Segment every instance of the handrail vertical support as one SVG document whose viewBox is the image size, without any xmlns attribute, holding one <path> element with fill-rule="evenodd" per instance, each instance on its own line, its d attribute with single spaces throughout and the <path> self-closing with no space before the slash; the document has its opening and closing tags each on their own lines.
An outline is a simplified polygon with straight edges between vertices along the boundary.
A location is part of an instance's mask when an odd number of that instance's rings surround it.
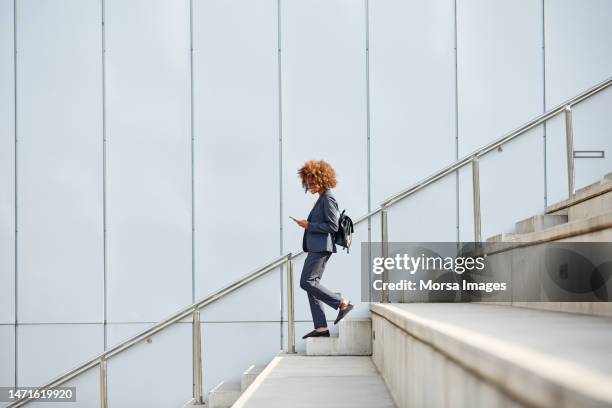
<svg viewBox="0 0 612 408">
<path fill-rule="evenodd" d="M 107 360 L 105 357 L 101 357 L 99 365 L 99 373 L 100 379 L 99 377 L 100 393 L 100 408 L 108 408 L 108 395 L 107 372 Z"/>
<path fill-rule="evenodd" d="M 566 145 L 567 155 L 568 186 L 568 191 L 569 197 L 574 196 L 575 192 L 574 165 L 574 158 L 573 135 L 573 127 L 572 110 L 571 105 L 567 105 L 564 112 L 565 114 Z"/>
<path fill-rule="evenodd" d="M 199 308 L 195 308 L 192 313 L 193 321 L 192 327 L 193 329 L 193 371 L 194 385 L 193 394 L 194 404 L 203 404 L 202 391 L 202 367 L 201 344 L 201 335 L 200 312 Z"/>
<path fill-rule="evenodd" d="M 286 267 L 287 271 L 287 338 L 287 353 L 295 353 L 295 332 L 294 309 L 293 265 L 292 257 L 288 257 Z"/>
<path fill-rule="evenodd" d="M 481 217 L 480 188 L 479 165 L 479 161 L 478 156 L 474 156 L 472 160 L 473 202 L 474 235 L 474 239 L 476 243 L 480 243 L 482 239 L 481 234 Z"/>
<path fill-rule="evenodd" d="M 383 206 L 381 209 L 381 255 L 384 259 L 388 257 L 388 216 L 387 207 Z M 385 268 L 383 262 L 383 271 L 382 275 L 383 287 L 381 295 L 381 303 L 389 303 L 389 294 L 386 283 L 389 281 L 388 271 L 386 267 Z"/>
</svg>

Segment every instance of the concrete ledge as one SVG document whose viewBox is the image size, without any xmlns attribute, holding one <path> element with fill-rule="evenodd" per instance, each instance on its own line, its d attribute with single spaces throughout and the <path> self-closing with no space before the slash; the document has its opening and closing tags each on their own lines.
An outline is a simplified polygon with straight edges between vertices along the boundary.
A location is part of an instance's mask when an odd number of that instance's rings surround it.
<svg viewBox="0 0 612 408">
<path fill-rule="evenodd" d="M 508 302 L 510 306 L 532 309 L 561 312 L 604 317 L 612 317 L 612 302 L 543 302 Z M 491 304 L 499 304 L 499 302 Z"/>
<path fill-rule="evenodd" d="M 373 358 L 396 400 L 403 401 L 400 405 L 419 405 L 428 394 L 437 399 L 436 393 L 445 392 L 431 383 L 442 377 L 448 398 L 456 402 L 446 406 L 489 406 L 509 403 L 516 406 L 543 407 L 595 407 L 612 405 L 612 378 L 572 362 L 539 352 L 532 349 L 447 323 L 417 315 L 392 304 L 371 304 L 371 310 L 375 337 Z M 421 387 L 409 383 L 420 375 L 430 381 L 420 383 Z M 406 371 L 409 364 L 419 366 L 419 370 Z M 408 341 L 409 348 L 399 346 L 400 341 Z M 433 406 L 446 405 L 441 402 L 428 401 Z M 419 360 L 408 363 L 409 356 Z M 431 392 L 421 390 L 431 386 Z M 482 304 L 473 307 L 490 307 Z M 463 380 L 468 375 L 470 380 Z"/>
<path fill-rule="evenodd" d="M 575 195 L 565 200 L 547 207 L 545 213 L 555 213 L 568 208 L 584 201 L 591 199 L 607 192 L 612 191 L 612 178 L 610 178 L 610 174 L 608 174 L 602 180 L 580 189 L 576 191 Z"/>
</svg>

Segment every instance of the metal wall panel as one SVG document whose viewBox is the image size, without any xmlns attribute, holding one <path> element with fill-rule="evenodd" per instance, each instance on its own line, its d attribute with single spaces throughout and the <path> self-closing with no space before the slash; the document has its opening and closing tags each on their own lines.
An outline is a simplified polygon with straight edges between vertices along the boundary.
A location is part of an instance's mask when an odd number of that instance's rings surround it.
<svg viewBox="0 0 612 408">
<path fill-rule="evenodd" d="M 483 239 L 504 232 L 515 232 L 515 222 L 544 212 L 544 165 L 541 158 L 543 154 L 542 143 L 542 127 L 538 127 L 526 134 L 524 139 L 518 140 L 513 144 L 504 147 L 506 156 L 497 160 L 491 155 L 480 160 L 481 211 L 482 235 Z M 517 162 L 522 163 L 517 167 Z"/>
<path fill-rule="evenodd" d="M 460 188 L 458 194 L 458 207 L 459 221 L 458 225 L 459 235 L 459 241 L 468 242 L 475 240 L 474 233 L 474 211 L 472 167 L 468 165 L 458 171 L 458 181 Z M 483 236 L 483 240 L 488 237 Z"/>
<path fill-rule="evenodd" d="M 457 236 L 456 225 L 457 221 L 456 212 L 456 176 L 451 174 L 417 192 L 390 208 L 388 212 L 388 235 L 389 241 L 404 242 L 422 242 L 455 241 Z M 371 239 L 375 242 L 380 242 L 380 234 Z"/>
<path fill-rule="evenodd" d="M 0 325 L 0 386 L 5 387 L 14 385 L 15 375 L 15 325 L 6 325 Z M 1 407 L 9 404 L 0 402 Z"/>
<path fill-rule="evenodd" d="M 13 0 L 0 0 L 0 323 L 14 323 L 15 319 L 15 203 L 14 181 L 15 177 L 14 144 L 15 133 L 14 64 L 14 43 Z"/>
<path fill-rule="evenodd" d="M 514 232 L 516 222 L 543 212 L 544 202 L 544 171 L 542 137 L 543 131 L 540 125 L 504 147 L 502 152 L 495 151 L 481 158 L 479 162 L 480 185 L 481 225 L 482 240 L 504 232 Z M 460 239 L 466 241 L 474 241 L 472 178 L 472 168 L 468 164 L 460 173 L 459 211 L 460 221 Z"/>
<path fill-rule="evenodd" d="M 388 238 L 390 242 L 442 242 L 455 241 L 457 237 L 456 176 L 451 174 L 415 193 L 404 200 L 396 204 L 388 210 Z M 399 291 L 389 291 L 389 298 L 391 302 L 403 302 L 402 297 L 410 294 Z M 402 271 L 390 271 L 390 281 L 397 281 Z M 377 226 L 377 235 L 373 235 L 372 242 L 380 242 L 380 221 Z"/>
<path fill-rule="evenodd" d="M 611 76 L 612 66 L 612 55 L 609 50 L 612 45 L 612 28 L 609 23 L 612 12 L 612 3 L 607 0 L 591 0 L 586 4 L 579 0 L 544 0 L 545 6 L 546 74 L 546 106 L 550 108 L 572 97 L 577 93 Z"/>
<path fill-rule="evenodd" d="M 370 34 L 371 138 L 372 207 L 377 206 L 384 198 L 405 188 L 455 160 L 455 66 L 454 43 L 454 0 L 426 1 L 383 0 L 370 2 L 369 10 Z M 448 208 L 443 211 L 455 212 L 454 200 L 447 200 Z"/>
<path fill-rule="evenodd" d="M 285 294 L 285 287 L 280 288 L 280 279 L 281 268 L 272 271 L 212 304 L 202 309 L 201 316 L 201 321 L 206 322 L 235 321 L 278 321 L 280 317 L 281 290 Z M 242 274 L 250 272 L 258 266 L 254 264 L 249 269 L 245 269 Z"/>
<path fill-rule="evenodd" d="M 287 217 L 306 218 L 316 199 L 313 195 L 305 196 L 296 172 L 307 159 L 324 159 L 332 164 L 337 172 L 338 182 L 335 194 L 340 207 L 356 217 L 366 213 L 368 192 L 367 179 L 366 80 L 365 57 L 365 3 L 351 0 L 329 1 L 319 0 L 307 2 L 293 0 L 281 2 L 282 37 L 283 149 L 283 228 L 284 250 L 296 252 L 301 249 L 302 229 Z"/>
<path fill-rule="evenodd" d="M 459 0 L 457 6 L 458 32 L 458 40 L 459 153 L 460 157 L 501 136 L 542 112 L 543 106 L 542 55 L 542 21 L 541 2 L 537 0 L 523 0 L 511 2 L 500 0 Z"/>
<path fill-rule="evenodd" d="M 593 0 L 588 2 L 588 6 L 579 0 L 545 0 L 546 107 L 550 109 L 612 75 L 612 27 L 609 20 L 612 15 L 612 2 L 605 0 Z M 575 159 L 575 186 L 579 188 L 596 181 L 612 169 L 612 118 L 610 106 L 612 106 L 612 88 L 574 107 L 574 150 L 605 150 L 605 159 Z M 567 170 L 565 130 L 563 116 L 551 122 L 547 128 L 547 199 L 549 205 L 567 198 Z"/>
<path fill-rule="evenodd" d="M 461 0 L 457 2 L 458 92 L 458 118 L 459 158 L 510 131 L 543 111 L 542 22 L 541 2 L 537 0 L 524 0 L 511 2 L 499 0 Z M 483 216 L 483 237 L 512 229 L 515 221 L 542 211 L 544 200 L 544 178 L 542 129 L 536 129 L 504 148 L 503 152 L 494 152 L 481 160 L 481 204 Z M 471 209 L 462 204 L 466 195 L 471 195 L 471 183 L 460 185 L 460 208 L 468 209 L 468 214 L 460 210 L 460 225 L 471 222 Z"/>
<path fill-rule="evenodd" d="M 280 349 L 280 324 L 268 322 L 229 322 L 225 323 L 202 323 L 202 369 L 203 387 L 205 394 L 222 381 L 240 382 L 241 374 L 252 365 L 265 366 L 276 356 Z"/>
<path fill-rule="evenodd" d="M 133 0 L 125 1 L 107 0 L 105 11 L 106 35 L 107 142 L 108 320 L 137 322 L 156 321 L 192 301 L 191 226 L 191 186 L 189 4 L 188 0 Z"/>
<path fill-rule="evenodd" d="M 52 379 L 103 351 L 103 324 L 43 324 L 41 325 L 20 325 L 18 329 L 18 386 L 38 386 Z M 76 386 L 77 402 L 69 404 L 76 407 L 99 407 L 99 378 L 98 371 L 94 369 L 83 374 L 64 386 Z M 30 405 L 37 407 L 60 407 L 68 405 L 64 403 L 37 402 Z"/>
<path fill-rule="evenodd" d="M 108 361 L 108 386 L 109 406 L 116 406 L 177 407 L 182 406 L 192 398 L 192 335 L 191 324 L 178 323 L 155 335 L 150 337 L 150 342 L 144 341 Z M 136 334 L 149 326 L 145 324 L 110 324 L 108 328 L 108 340 L 110 345 L 115 344 Z"/>
<path fill-rule="evenodd" d="M 194 88 L 195 238 L 196 298 L 209 294 L 277 256 L 280 249 L 279 123 L 277 9 L 277 0 L 257 0 L 246 2 L 239 0 L 206 0 L 194 2 Z M 276 279 L 266 279 L 266 284 L 250 285 L 240 291 L 241 302 L 256 301 L 261 307 L 242 317 L 248 320 L 273 320 L 279 317 L 279 276 L 275 273 Z M 234 307 L 219 307 L 214 314 L 218 319 L 231 319 Z"/>
<path fill-rule="evenodd" d="M 19 320 L 23 322 L 94 322 L 103 320 L 102 127 L 101 8 L 98 0 L 67 0 L 59 3 L 40 0 L 23 0 L 17 4 L 17 53 L 18 203 L 18 298 Z"/>
</svg>

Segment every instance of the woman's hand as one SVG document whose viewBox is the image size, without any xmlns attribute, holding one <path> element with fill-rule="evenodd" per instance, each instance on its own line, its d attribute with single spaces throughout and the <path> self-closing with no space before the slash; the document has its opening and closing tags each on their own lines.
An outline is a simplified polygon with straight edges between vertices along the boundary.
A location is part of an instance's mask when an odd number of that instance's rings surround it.
<svg viewBox="0 0 612 408">
<path fill-rule="evenodd" d="M 303 220 L 295 220 L 296 223 L 301 227 L 305 229 L 307 229 L 309 224 L 307 220 L 301 219 Z"/>
</svg>

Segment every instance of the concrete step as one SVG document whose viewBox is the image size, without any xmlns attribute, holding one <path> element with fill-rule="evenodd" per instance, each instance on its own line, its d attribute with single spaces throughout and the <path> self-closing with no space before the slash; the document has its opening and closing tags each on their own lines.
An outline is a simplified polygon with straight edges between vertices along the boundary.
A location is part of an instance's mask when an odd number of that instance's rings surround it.
<svg viewBox="0 0 612 408">
<path fill-rule="evenodd" d="M 540 233 L 537 238 L 546 240 L 547 235 L 552 236 L 565 229 L 571 230 L 576 229 L 566 225 L 566 224 L 593 219 L 598 216 L 604 216 L 612 212 L 612 173 L 608 173 L 599 181 L 576 191 L 574 196 L 563 201 L 547 207 L 545 214 L 538 214 L 515 223 L 515 233 L 501 233 L 487 238 L 485 242 L 526 242 L 534 238 L 534 233 Z"/>
<path fill-rule="evenodd" d="M 566 213 L 569 222 L 576 221 L 597 215 L 612 211 L 612 190 L 577 203 L 559 212 Z"/>
<path fill-rule="evenodd" d="M 514 240 L 516 236 L 516 234 L 510 233 L 501 233 L 487 238 L 485 242 L 508 242 Z"/>
<path fill-rule="evenodd" d="M 337 336 L 333 336 L 326 338 L 308 338 L 306 344 L 306 354 L 310 356 L 361 355 L 371 355 L 372 350 L 371 319 L 345 319 L 339 323 L 339 332 Z"/>
<path fill-rule="evenodd" d="M 241 395 L 241 384 L 237 382 L 226 382 L 224 381 L 208 392 L 208 408 L 230 408 Z"/>
<path fill-rule="evenodd" d="M 330 337 L 312 338 L 308 338 L 306 342 L 306 355 L 311 356 L 319 356 L 342 355 L 339 351 L 339 335 L 331 335 Z"/>
<path fill-rule="evenodd" d="M 503 233 L 487 238 L 486 242 L 493 243 L 504 243 L 503 250 L 510 250 L 517 246 L 530 243 L 538 243 L 569 239 L 596 242 L 606 242 L 612 240 L 612 208 L 606 212 L 589 217 L 556 225 L 543 230 L 529 233 L 517 234 Z"/>
<path fill-rule="evenodd" d="M 551 205 L 547 207 L 545 212 L 548 214 L 568 214 L 568 209 L 581 203 L 612 191 L 612 173 L 609 173 L 601 180 L 583 188 L 577 190 L 574 196 L 560 202 Z"/>
<path fill-rule="evenodd" d="M 248 369 L 244 371 L 241 377 L 241 391 L 244 392 L 255 380 L 259 374 L 263 371 L 264 367 L 261 366 L 251 365 Z"/>
<path fill-rule="evenodd" d="M 373 330 L 375 334 L 372 359 L 388 386 L 398 406 L 448 406 L 475 407 L 597 407 L 612 406 L 612 353 L 608 350 L 612 339 L 612 319 L 563 313 L 531 310 L 511 307 L 476 304 L 371 304 Z"/>
<path fill-rule="evenodd" d="M 496 266 L 492 273 L 508 274 L 512 268 L 511 274 L 514 284 L 518 287 L 538 288 L 541 284 L 538 274 L 538 259 L 526 258 L 526 253 L 521 251 L 525 246 L 536 245 L 542 243 L 555 241 L 564 242 L 612 242 L 612 210 L 606 213 L 575 221 L 556 225 L 544 230 L 523 234 L 504 234 L 504 240 L 492 241 L 488 240 L 487 251 L 497 251 L 501 256 L 508 251 L 515 251 L 516 259 L 521 259 L 524 265 L 515 269 L 506 262 L 500 263 L 493 258 L 489 259 Z M 524 302 L 516 301 L 510 302 L 512 306 L 552 311 L 612 317 L 612 302 L 550 302 L 545 291 L 540 292 L 541 302 Z M 498 236 L 492 238 L 497 239 Z"/>
<path fill-rule="evenodd" d="M 539 214 L 520 221 L 515 224 L 515 230 L 517 234 L 522 234 L 535 232 L 542 231 L 551 227 L 568 222 L 568 216 L 561 214 Z"/>
<path fill-rule="evenodd" d="M 387 388 L 369 356 L 329 356 L 315 357 L 300 355 L 281 354 L 270 363 L 246 392 L 245 391 L 232 408 L 305 408 L 310 407 L 333 408 L 345 407 L 356 408 L 396 408 Z"/>
</svg>

